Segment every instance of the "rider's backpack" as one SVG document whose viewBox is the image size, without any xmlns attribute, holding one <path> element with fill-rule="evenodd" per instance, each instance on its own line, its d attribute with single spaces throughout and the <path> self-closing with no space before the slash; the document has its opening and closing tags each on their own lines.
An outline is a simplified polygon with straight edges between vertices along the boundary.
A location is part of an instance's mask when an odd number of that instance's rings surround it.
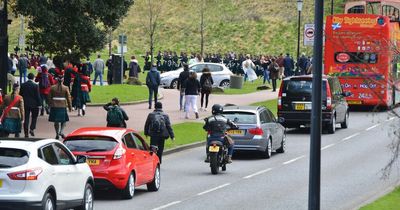
<svg viewBox="0 0 400 210">
<path fill-rule="evenodd" d="M 123 115 L 121 111 L 118 106 L 111 106 L 107 113 L 107 120 L 108 124 L 113 125 L 122 125 L 123 123 Z"/>
<path fill-rule="evenodd" d="M 164 117 L 161 113 L 156 113 L 153 120 L 151 121 L 149 129 L 150 131 L 150 135 L 155 135 L 159 136 L 163 134 L 163 133 L 166 129 L 166 125 Z"/>
</svg>

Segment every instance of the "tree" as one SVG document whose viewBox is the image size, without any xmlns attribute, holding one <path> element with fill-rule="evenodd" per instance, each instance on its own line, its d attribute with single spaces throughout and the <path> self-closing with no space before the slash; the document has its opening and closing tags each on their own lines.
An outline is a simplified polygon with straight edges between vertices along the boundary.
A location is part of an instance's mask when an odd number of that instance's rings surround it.
<svg viewBox="0 0 400 210">
<path fill-rule="evenodd" d="M 88 56 L 93 52 L 103 49 L 106 42 L 107 30 L 115 30 L 121 22 L 122 19 L 126 14 L 130 6 L 135 3 L 133 0 L 87 0 L 83 1 L 79 0 L 51 0 L 47 1 L 37 0 L 16 0 L 14 11 L 18 14 L 22 14 L 28 18 L 28 29 L 31 31 L 27 38 L 38 51 L 61 55 L 67 55 L 69 50 L 73 53 L 70 55 L 76 58 L 80 58 L 84 56 Z"/>
<path fill-rule="evenodd" d="M 204 21 L 205 5 L 205 0 L 200 0 L 200 19 L 201 17 L 200 26 L 200 32 L 201 38 L 200 42 L 201 48 L 201 56 L 204 57 L 204 32 L 205 28 Z"/>
<path fill-rule="evenodd" d="M 161 10 L 161 3 L 156 3 L 152 0 L 148 0 L 147 2 L 148 16 L 148 28 L 147 26 L 145 30 L 147 35 L 148 33 L 150 41 L 149 43 L 151 59 L 151 63 L 153 63 L 154 55 L 155 34 L 156 31 L 158 18 L 160 14 Z"/>
</svg>

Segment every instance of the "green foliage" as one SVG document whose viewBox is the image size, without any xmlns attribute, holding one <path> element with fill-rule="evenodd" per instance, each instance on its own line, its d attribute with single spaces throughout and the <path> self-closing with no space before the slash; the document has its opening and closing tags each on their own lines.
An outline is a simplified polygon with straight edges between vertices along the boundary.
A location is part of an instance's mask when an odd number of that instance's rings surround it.
<svg viewBox="0 0 400 210">
<path fill-rule="evenodd" d="M 395 190 L 388 194 L 380 198 L 374 202 L 365 206 L 359 209 L 362 210 L 383 210 L 381 209 L 390 210 L 397 210 L 399 209 L 400 199 L 400 187 L 397 187 Z"/>
<path fill-rule="evenodd" d="M 92 86 L 92 90 L 90 94 L 91 102 L 93 104 L 105 104 L 111 101 L 112 98 L 117 97 L 121 103 L 131 102 L 144 100 L 148 98 L 148 90 L 146 86 L 123 85 L 113 85 L 101 86 L 97 86 L 98 83 L 99 85 L 99 81 L 97 81 L 95 86 Z"/>
<path fill-rule="evenodd" d="M 16 0 L 15 12 L 28 17 L 28 28 L 30 32 L 28 36 L 29 43 L 38 51 L 61 55 L 66 55 L 69 50 L 72 51 L 71 55 L 75 58 L 79 58 L 83 56 L 87 56 L 92 52 L 102 50 L 106 42 L 106 34 L 107 28 L 115 28 L 119 25 L 120 21 L 134 2 L 131 0 L 62 0 L 53 1 L 31 0 Z"/>
</svg>

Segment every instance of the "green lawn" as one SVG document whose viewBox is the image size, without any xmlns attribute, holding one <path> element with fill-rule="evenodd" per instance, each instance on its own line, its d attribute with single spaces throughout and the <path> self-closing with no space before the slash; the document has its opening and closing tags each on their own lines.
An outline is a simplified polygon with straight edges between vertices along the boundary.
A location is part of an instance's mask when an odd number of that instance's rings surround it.
<svg viewBox="0 0 400 210">
<path fill-rule="evenodd" d="M 179 146 L 201 141 L 205 141 L 206 137 L 206 132 L 202 129 L 203 124 L 201 123 L 187 122 L 188 123 L 184 123 L 176 124 L 172 126 L 174 131 L 175 137 L 175 141 L 171 141 L 171 139 L 166 140 L 165 145 L 165 149 L 170 149 Z M 146 140 L 149 144 L 150 140 L 150 137 L 149 136 Z M 141 132 L 141 135 L 144 136 L 143 132 Z"/>
<path fill-rule="evenodd" d="M 115 85 L 99 86 L 95 85 L 97 86 L 92 86 L 92 90 L 90 94 L 91 102 L 93 104 L 104 104 L 111 101 L 112 98 L 116 97 L 119 99 L 120 103 L 138 101 L 148 99 L 148 90 L 146 86 L 124 85 Z"/>
<path fill-rule="evenodd" d="M 277 113 L 277 99 L 274 99 L 270 100 L 254 103 L 250 105 L 255 106 L 264 106 L 271 110 L 272 114 L 273 112 L 276 117 Z"/>
<path fill-rule="evenodd" d="M 360 208 L 360 210 L 396 210 L 400 209 L 400 187 L 397 187 L 395 190 L 388 194 L 380 198 L 372 203 Z"/>
<path fill-rule="evenodd" d="M 245 94 L 255 92 L 260 90 L 257 90 L 257 87 L 263 85 L 263 78 L 258 78 L 258 79 L 252 82 L 247 81 L 245 82 L 244 83 L 242 89 L 234 89 L 228 88 L 224 89 L 224 93 L 214 93 L 217 94 L 224 94 L 228 95 L 241 94 Z M 272 90 L 272 84 L 268 84 L 267 80 L 266 82 L 266 85 L 270 87 L 271 89 L 268 90 Z M 281 80 L 277 80 L 277 89 L 279 89 L 280 81 Z"/>
</svg>

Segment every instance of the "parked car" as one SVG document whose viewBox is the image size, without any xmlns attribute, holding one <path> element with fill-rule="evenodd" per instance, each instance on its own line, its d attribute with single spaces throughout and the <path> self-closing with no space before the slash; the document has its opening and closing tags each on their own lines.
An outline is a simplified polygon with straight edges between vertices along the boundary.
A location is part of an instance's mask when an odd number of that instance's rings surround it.
<svg viewBox="0 0 400 210">
<path fill-rule="evenodd" d="M 263 158 L 270 158 L 273 150 L 279 153 L 284 153 L 286 149 L 286 136 L 285 129 L 277 120 L 272 112 L 264 106 L 228 106 L 224 108 L 223 115 L 238 125 L 239 129 L 235 130 L 229 130 L 228 132 L 235 142 L 234 151 L 256 151 L 261 152 Z"/>
<path fill-rule="evenodd" d="M 199 81 L 202 74 L 202 70 L 206 67 L 210 69 L 212 77 L 214 82 L 214 86 L 219 86 L 225 88 L 225 87 L 229 87 L 230 83 L 230 76 L 234 74 L 223 64 L 215 63 L 195 63 L 197 64 L 193 64 L 189 65 L 189 70 L 197 73 L 197 78 Z M 171 88 L 175 89 L 177 88 L 178 80 L 180 74 L 183 70 L 183 67 L 181 67 L 176 70 L 163 73 L 160 75 L 161 79 L 161 86 L 167 88 Z"/>
<path fill-rule="evenodd" d="M 94 181 L 92 173 L 86 162 L 86 156 L 79 156 L 75 157 L 66 147 L 57 140 L 46 139 L 48 140 L 25 141 L 19 140 L 0 140 L 0 209 L 46 209 L 44 210 L 75 208 L 76 209 L 89 210 L 93 209 L 93 187 Z"/>
<path fill-rule="evenodd" d="M 135 187 L 146 184 L 149 191 L 157 191 L 160 187 L 160 166 L 158 157 L 149 147 L 140 135 L 131 129 L 106 127 L 91 127 L 86 128 L 81 128 L 72 132 L 65 138 L 64 143 L 75 155 L 87 155 L 90 168 L 93 172 L 95 185 L 96 189 L 102 189 L 115 188 L 121 191 L 122 198 L 131 199 L 134 195 Z"/>
<path fill-rule="evenodd" d="M 312 93 L 312 75 L 306 75 L 302 76 L 296 76 L 285 78 L 281 84 L 278 97 L 278 116 L 284 119 L 283 125 L 286 127 L 298 128 L 302 125 L 309 126 L 311 122 L 311 115 L 312 103 L 311 99 Z M 332 134 L 335 133 L 336 125 L 340 124 L 342 128 L 348 128 L 349 110 L 345 97 L 350 95 L 351 93 L 343 92 L 339 81 L 337 77 L 323 76 L 322 83 L 322 117 L 323 129 Z"/>
</svg>

